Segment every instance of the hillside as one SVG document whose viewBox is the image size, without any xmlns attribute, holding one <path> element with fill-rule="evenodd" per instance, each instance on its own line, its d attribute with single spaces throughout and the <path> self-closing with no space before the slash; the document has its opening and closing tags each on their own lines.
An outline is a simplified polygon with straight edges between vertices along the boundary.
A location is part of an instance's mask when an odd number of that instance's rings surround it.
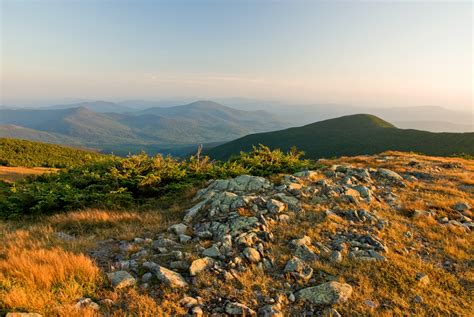
<svg viewBox="0 0 474 317">
<path fill-rule="evenodd" d="M 58 168 L 83 166 L 83 165 L 110 159 L 109 157 L 95 152 L 82 149 L 74 148 L 51 144 L 35 142 L 23 140 L 4 138 L 0 138 L 0 165 L 4 166 L 21 167 L 51 167 Z"/>
<path fill-rule="evenodd" d="M 56 143 L 80 145 L 113 152 L 128 153 L 128 151 L 145 150 L 153 154 L 156 149 L 172 148 L 177 153 L 184 151 L 199 144 L 228 141 L 250 133 L 282 129 L 287 124 L 268 113 L 260 111 L 244 111 L 232 109 L 219 104 L 207 101 L 200 101 L 186 105 L 164 108 L 151 108 L 146 110 L 126 113 L 102 112 L 105 108 L 112 110 L 114 106 L 104 102 L 88 103 L 82 103 L 80 107 L 53 110 L 9 109 L 0 110 L 0 136 L 22 138 L 48 141 Z M 101 112 L 96 112 L 88 108 L 91 104 L 93 109 L 101 106 Z"/>
<path fill-rule="evenodd" d="M 347 155 L 373 154 L 389 150 L 410 151 L 433 155 L 450 155 L 464 153 L 474 155 L 474 133 L 433 133 L 424 131 L 399 129 L 387 122 L 375 116 L 363 114 L 357 114 L 318 122 L 304 126 L 277 131 L 249 135 L 213 148 L 207 151 L 212 158 L 225 159 L 242 151 L 247 151 L 259 144 L 264 144 L 272 148 L 279 148 L 283 150 L 287 150 L 294 146 L 306 153 L 306 157 L 311 158 L 329 157 Z"/>
<path fill-rule="evenodd" d="M 396 152 L 314 161 L 301 161 L 296 154 L 287 154 L 262 148 L 231 163 L 215 163 L 194 158 L 184 162 L 156 157 L 137 156 L 106 166 L 71 170 L 17 184 L 0 192 L 0 213 L 13 206 L 25 214 L 38 214 L 33 218 L 0 220 L 0 243 L 5 246 L 0 259 L 0 314 L 16 311 L 63 316 L 209 316 L 470 316 L 472 308 L 472 243 L 474 192 L 474 160 L 434 157 Z M 145 205 L 140 210 L 133 202 Z"/>
</svg>

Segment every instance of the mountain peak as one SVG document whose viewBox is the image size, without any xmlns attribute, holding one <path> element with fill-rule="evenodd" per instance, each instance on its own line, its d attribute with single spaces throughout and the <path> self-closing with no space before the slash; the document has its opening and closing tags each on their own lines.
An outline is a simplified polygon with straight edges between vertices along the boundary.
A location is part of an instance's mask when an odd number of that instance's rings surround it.
<svg viewBox="0 0 474 317">
<path fill-rule="evenodd" d="M 384 128 L 396 128 L 394 125 L 374 115 L 368 114 L 354 114 L 326 120 L 310 124 L 307 126 L 318 125 L 326 125 L 332 129 L 338 128 L 349 129 L 361 129 Z"/>
</svg>

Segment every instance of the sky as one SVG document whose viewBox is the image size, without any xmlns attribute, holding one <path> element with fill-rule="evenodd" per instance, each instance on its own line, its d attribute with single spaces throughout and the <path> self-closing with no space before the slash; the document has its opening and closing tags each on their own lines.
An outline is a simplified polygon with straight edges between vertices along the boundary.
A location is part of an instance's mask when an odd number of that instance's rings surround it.
<svg viewBox="0 0 474 317">
<path fill-rule="evenodd" d="M 204 1 L 87 0 L 27 1 L 0 0 L 1 53 L 1 103 L 6 104 L 74 99 L 103 99 L 107 100 L 189 98 L 209 99 L 231 97 L 240 97 L 300 103 L 329 103 L 386 106 L 436 105 L 454 109 L 473 110 L 473 5 L 471 1 Z"/>
</svg>

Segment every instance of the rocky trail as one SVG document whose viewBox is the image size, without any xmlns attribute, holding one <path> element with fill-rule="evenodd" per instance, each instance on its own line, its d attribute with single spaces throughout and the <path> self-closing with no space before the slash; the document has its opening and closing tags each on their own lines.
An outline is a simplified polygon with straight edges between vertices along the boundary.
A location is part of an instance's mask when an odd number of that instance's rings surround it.
<svg viewBox="0 0 474 317">
<path fill-rule="evenodd" d="M 246 175 L 231 179 L 211 181 L 194 196 L 195 205 L 186 211 L 184 218 L 169 227 L 166 232 L 159 232 L 153 237 L 137 237 L 131 241 L 102 240 L 100 247 L 90 253 L 107 273 L 111 286 L 116 289 L 135 287 L 158 299 L 167 291 L 182 293 L 180 304 L 191 316 L 258 316 L 318 315 L 341 316 L 335 306 L 354 300 L 357 284 L 316 268 L 323 266 L 336 267 L 341 263 L 365 263 L 370 266 L 389 261 L 391 254 L 406 254 L 417 251 L 387 238 L 386 230 L 393 224 L 384 216 L 402 210 L 401 194 L 413 181 L 431 182 L 436 173 L 415 172 L 414 168 L 422 170 L 418 162 L 409 162 L 407 171 L 400 173 L 384 168 L 368 168 L 347 164 L 333 165 L 321 170 L 301 172 L 270 179 Z M 452 207 L 452 217 L 438 217 L 430 211 L 416 210 L 410 217 L 433 217 L 437 226 L 450 226 L 469 233 L 473 225 L 469 202 L 459 201 Z M 268 285 L 251 289 L 251 294 L 240 292 L 253 274 L 256 279 L 268 281 Z M 430 277 L 419 271 L 413 278 L 419 286 L 429 285 Z M 368 298 L 363 302 L 368 308 L 391 304 Z M 81 299 L 77 305 L 82 307 L 100 306 L 89 299 Z M 445 166 L 438 169 L 447 168 L 463 168 L 458 166 Z M 413 301 L 423 301 L 414 294 Z M 414 235 L 408 230 L 404 236 Z"/>
</svg>

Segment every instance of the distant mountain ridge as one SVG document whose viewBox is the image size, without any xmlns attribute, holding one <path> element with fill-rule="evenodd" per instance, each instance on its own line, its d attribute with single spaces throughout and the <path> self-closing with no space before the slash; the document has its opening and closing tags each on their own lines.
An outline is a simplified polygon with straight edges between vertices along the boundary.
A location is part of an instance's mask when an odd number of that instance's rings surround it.
<svg viewBox="0 0 474 317">
<path fill-rule="evenodd" d="M 152 152 L 159 148 L 175 148 L 181 146 L 188 148 L 193 144 L 222 142 L 231 140 L 251 133 L 275 130 L 288 126 L 284 121 L 269 113 L 262 111 L 246 111 L 233 109 L 211 101 L 199 101 L 190 104 L 164 108 L 155 107 L 140 111 L 119 113 L 115 112 L 105 112 L 114 105 L 106 102 L 81 103 L 79 107 L 54 109 L 0 109 L 0 136 L 17 137 L 33 140 L 67 144 L 82 145 L 110 151 L 125 153 L 130 147 L 134 151 L 141 149 Z M 101 107 L 97 113 L 88 107 L 92 105 L 94 109 Z"/>
<path fill-rule="evenodd" d="M 225 159 L 242 151 L 248 151 L 254 146 L 261 144 L 274 148 L 279 148 L 283 150 L 288 150 L 294 146 L 305 152 L 308 158 L 315 158 L 352 155 L 374 154 L 389 150 L 410 151 L 418 152 L 430 155 L 440 155 L 465 154 L 474 155 L 474 133 L 435 133 L 424 131 L 398 129 L 393 125 L 373 115 L 357 114 L 322 121 L 295 128 L 263 133 L 252 134 L 210 149 L 208 153 L 212 158 Z"/>
</svg>

